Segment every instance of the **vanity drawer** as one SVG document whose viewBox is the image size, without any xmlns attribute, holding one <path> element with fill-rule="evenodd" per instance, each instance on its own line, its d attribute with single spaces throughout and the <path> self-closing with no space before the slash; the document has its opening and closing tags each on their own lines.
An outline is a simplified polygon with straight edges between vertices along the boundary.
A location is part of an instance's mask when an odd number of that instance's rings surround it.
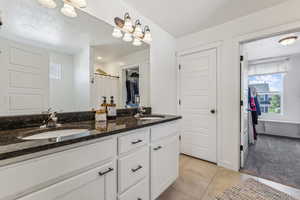
<svg viewBox="0 0 300 200">
<path fill-rule="evenodd" d="M 147 145 L 146 147 L 144 147 L 138 151 L 129 155 L 119 159 L 118 164 L 118 184 L 119 192 L 122 193 L 130 187 L 145 177 L 148 176 L 149 172 L 149 149 Z"/>
<path fill-rule="evenodd" d="M 119 137 L 118 143 L 119 149 L 119 154 L 125 153 L 130 151 L 136 148 L 143 146 L 149 142 L 149 129 L 147 128 L 148 129 L 143 129 L 135 131 L 134 131 L 130 134 L 123 136 Z"/>
<path fill-rule="evenodd" d="M 114 138 L 91 144 L 86 145 L 79 147 L 48 155 L 22 162 L 6 166 L 0 168 L 0 186 L 1 190 L 0 195 L 0 199 L 30 192 L 47 186 L 53 183 L 64 179 L 75 173 L 85 170 L 89 167 L 113 158 L 116 154 L 116 139 Z"/>
<path fill-rule="evenodd" d="M 170 122 L 162 124 L 157 125 L 152 127 L 151 130 L 151 141 L 155 141 L 168 136 L 172 135 L 176 135 L 179 131 L 179 122 L 177 121 L 172 121 L 174 122 Z"/>
<path fill-rule="evenodd" d="M 119 200 L 149 200 L 149 180 L 147 179 L 145 179 L 139 183 L 138 184 L 134 186 L 122 195 L 120 196 Z"/>
</svg>

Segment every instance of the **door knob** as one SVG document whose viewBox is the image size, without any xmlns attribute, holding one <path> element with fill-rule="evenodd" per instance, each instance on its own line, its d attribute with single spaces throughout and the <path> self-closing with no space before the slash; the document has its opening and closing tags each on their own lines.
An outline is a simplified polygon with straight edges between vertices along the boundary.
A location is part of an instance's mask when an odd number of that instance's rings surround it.
<svg viewBox="0 0 300 200">
<path fill-rule="evenodd" d="M 213 114 L 217 113 L 216 112 L 213 108 L 210 112 Z"/>
</svg>

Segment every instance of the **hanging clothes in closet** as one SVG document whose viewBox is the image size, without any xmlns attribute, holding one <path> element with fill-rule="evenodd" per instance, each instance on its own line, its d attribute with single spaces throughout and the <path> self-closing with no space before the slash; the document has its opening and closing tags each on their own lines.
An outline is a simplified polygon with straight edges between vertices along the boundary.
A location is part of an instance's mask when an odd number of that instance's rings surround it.
<svg viewBox="0 0 300 200">
<path fill-rule="evenodd" d="M 127 95 L 126 104 L 131 106 L 135 106 L 136 104 L 135 100 L 138 95 L 139 97 L 139 74 L 136 72 L 134 72 L 129 74 L 125 77 L 127 77 L 126 82 L 126 89 Z"/>
</svg>

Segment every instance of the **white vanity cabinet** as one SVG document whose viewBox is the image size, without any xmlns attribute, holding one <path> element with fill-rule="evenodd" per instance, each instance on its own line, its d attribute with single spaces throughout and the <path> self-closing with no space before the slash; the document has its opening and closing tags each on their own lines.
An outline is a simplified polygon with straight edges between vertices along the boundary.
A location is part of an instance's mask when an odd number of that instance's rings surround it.
<svg viewBox="0 0 300 200">
<path fill-rule="evenodd" d="M 15 199 L 20 200 L 154 200 L 174 182 L 178 176 L 179 156 L 179 128 L 178 121 L 173 121 L 122 133 L 106 138 L 71 145 L 66 149 L 54 149 L 55 152 L 50 152 L 46 155 L 13 164 L 0 167 L 0 200 L 11 200 Z"/>
<path fill-rule="evenodd" d="M 79 146 L 69 147 L 70 149 L 31 159 L 2 167 L 0 167 L 0 200 L 7 199 L 12 199 L 32 193 L 51 186 L 52 185 L 68 179 L 75 177 L 92 169 L 99 169 L 105 164 L 111 162 L 115 163 L 117 144 L 116 138 L 109 138 L 96 142 L 83 143 Z M 117 170 L 113 167 L 115 172 Z"/>
<path fill-rule="evenodd" d="M 118 154 L 118 200 L 149 200 L 149 173 L 150 175 L 149 166 L 149 160 L 150 162 L 149 151 L 150 128 L 145 128 L 133 131 L 132 131 L 125 135 L 118 138 L 119 153 Z"/>
<path fill-rule="evenodd" d="M 115 180 L 116 175 L 115 164 L 112 162 L 104 165 L 93 169 L 68 179 L 36 192 L 24 197 L 23 197 L 18 200 L 115 200 L 116 198 L 116 178 Z"/>
<path fill-rule="evenodd" d="M 164 191 L 178 178 L 179 172 L 179 134 L 178 123 L 174 122 L 156 126 L 151 129 L 151 190 L 151 200 L 155 199 Z"/>
</svg>

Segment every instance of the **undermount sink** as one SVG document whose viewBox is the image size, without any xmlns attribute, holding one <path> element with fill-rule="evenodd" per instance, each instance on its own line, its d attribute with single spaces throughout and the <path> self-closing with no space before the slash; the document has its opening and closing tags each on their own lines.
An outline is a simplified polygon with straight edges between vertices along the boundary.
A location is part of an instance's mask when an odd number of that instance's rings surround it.
<svg viewBox="0 0 300 200">
<path fill-rule="evenodd" d="M 64 130 L 56 130 L 44 132 L 40 133 L 25 137 L 23 137 L 20 139 L 27 140 L 41 140 L 45 139 L 60 138 L 75 135 L 84 133 L 88 131 L 88 129 L 66 129 Z"/>
<path fill-rule="evenodd" d="M 154 115 L 152 116 L 145 116 L 138 118 L 141 120 L 157 120 L 165 118 L 163 117 L 165 116 Z"/>
</svg>

